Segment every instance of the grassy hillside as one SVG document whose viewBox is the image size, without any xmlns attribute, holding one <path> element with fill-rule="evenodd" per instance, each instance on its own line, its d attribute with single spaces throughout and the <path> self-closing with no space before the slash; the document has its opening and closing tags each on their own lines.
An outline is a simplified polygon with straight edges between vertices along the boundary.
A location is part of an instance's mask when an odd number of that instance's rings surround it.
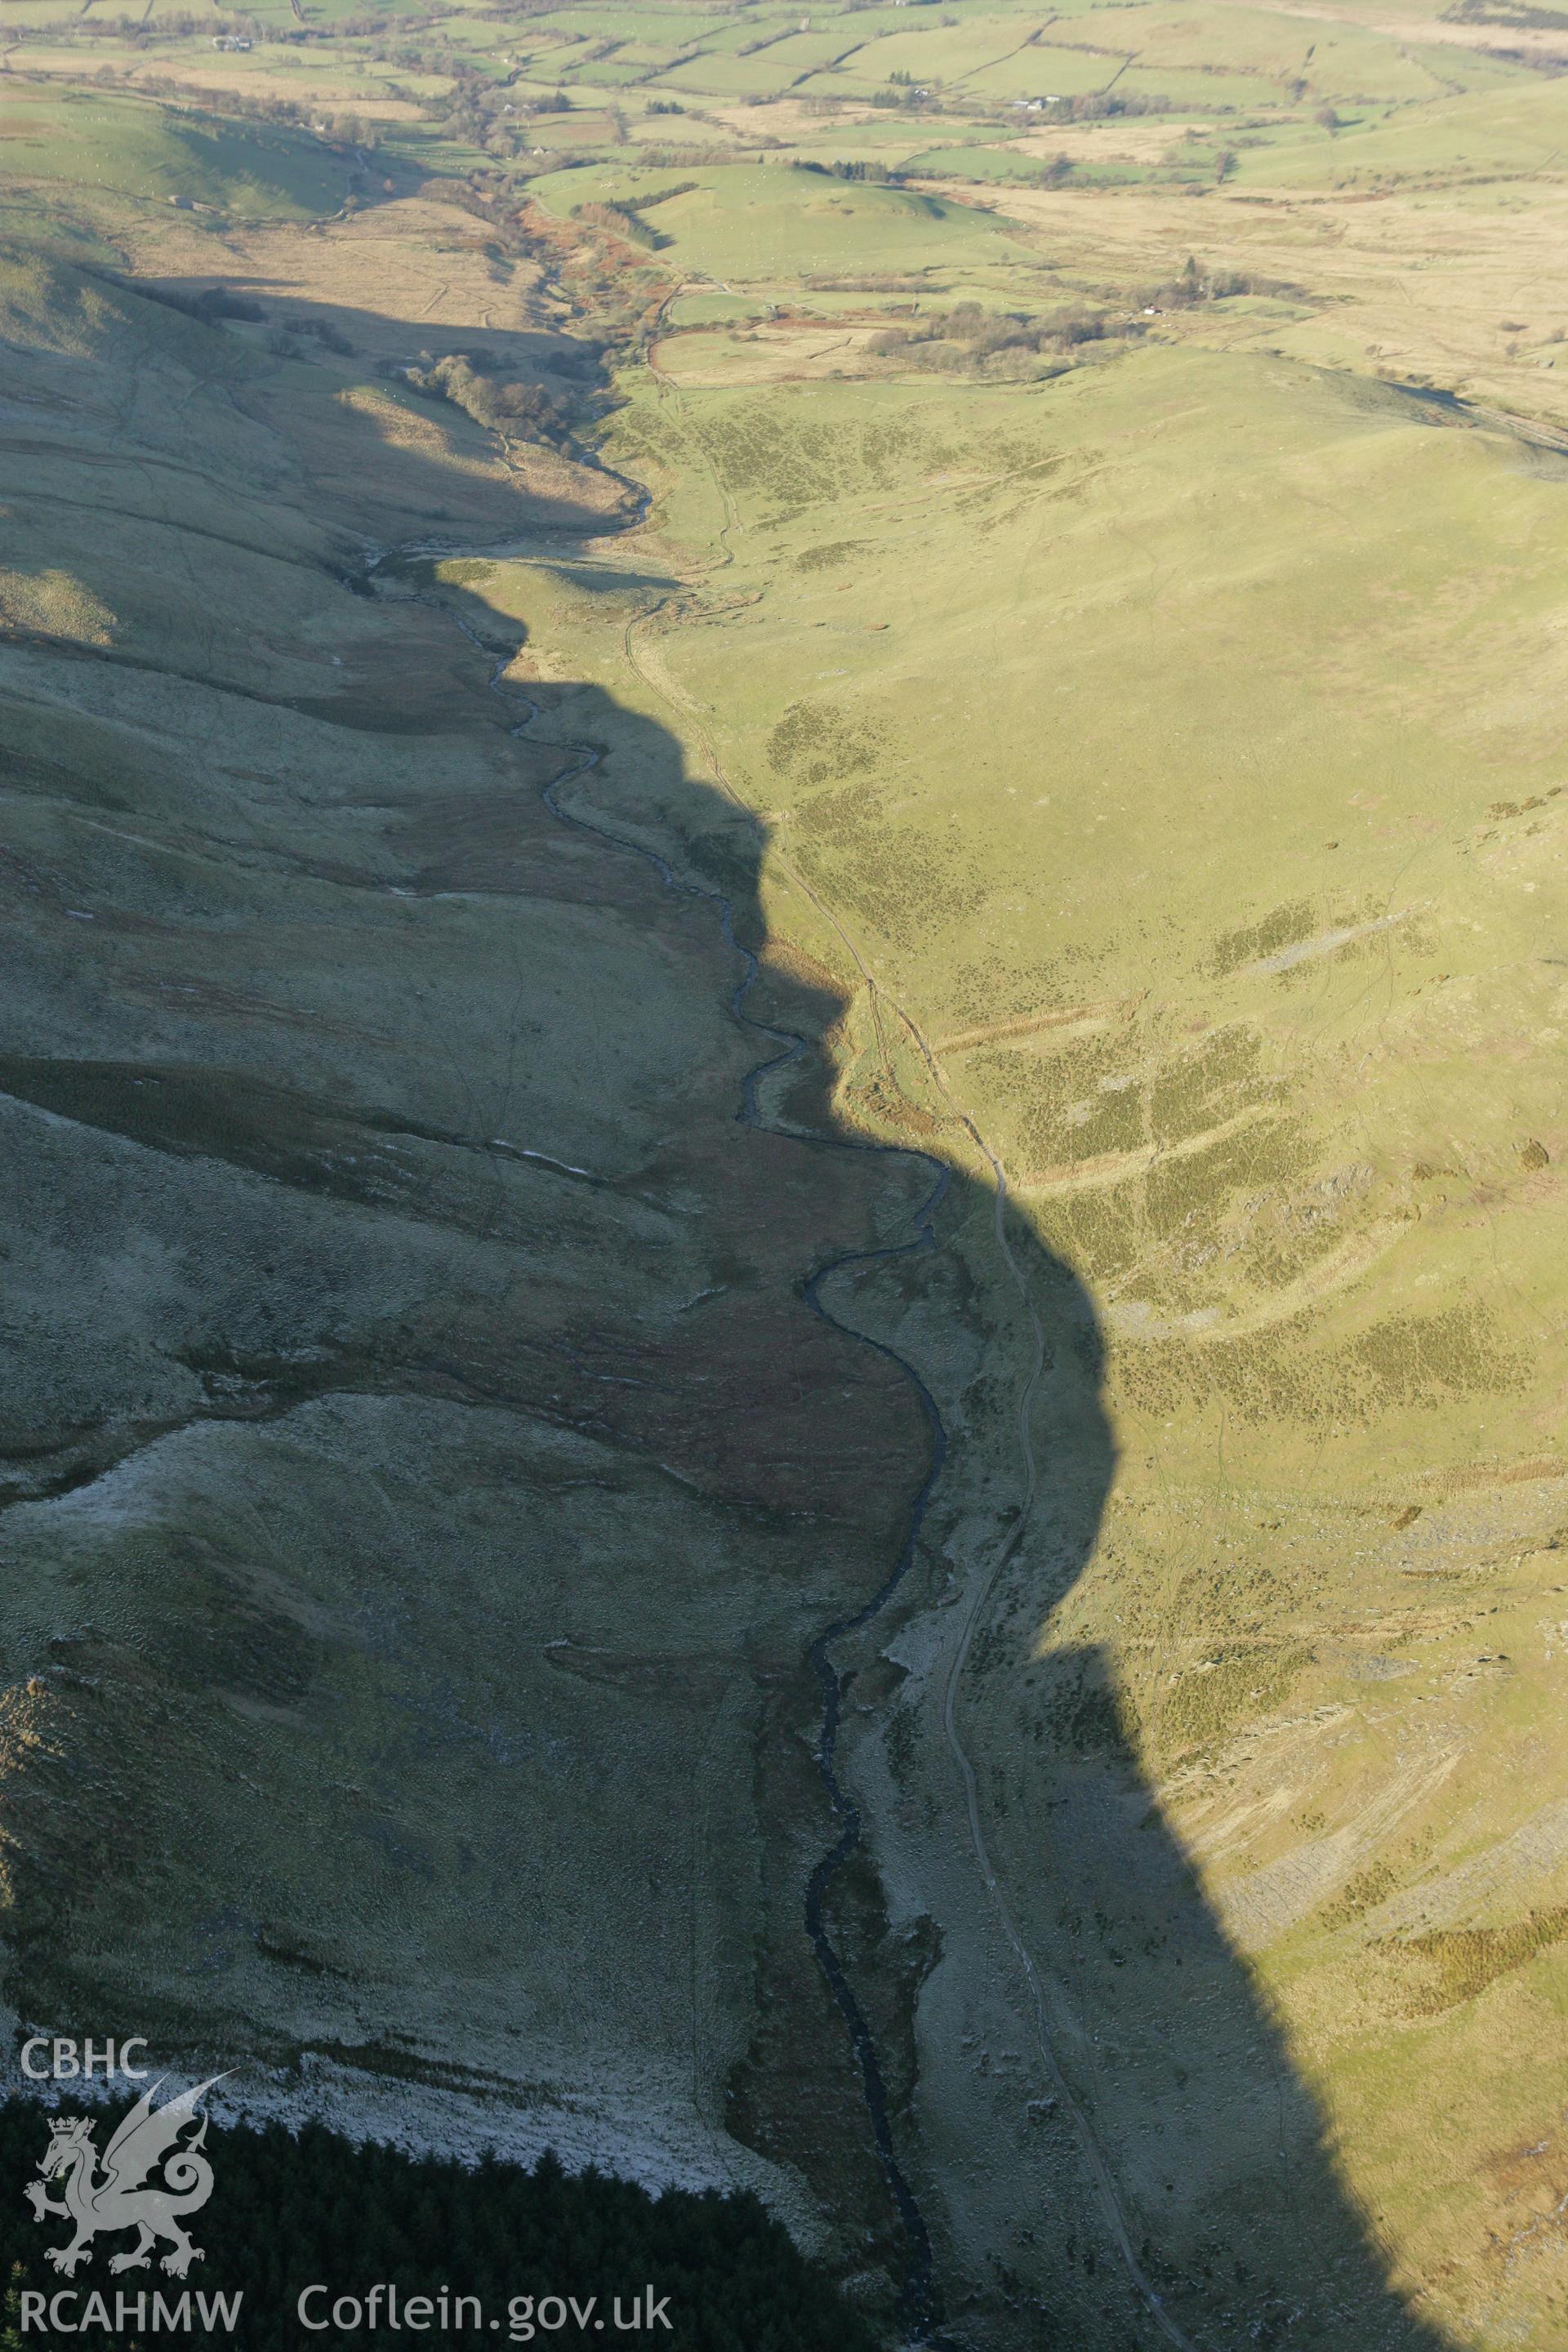
<svg viewBox="0 0 1568 2352">
<path fill-rule="evenodd" d="M 345 163 L 308 135 L 212 120 L 140 99 L 55 88 L 9 76 L 0 109 L 8 173 L 26 181 L 63 183 L 82 192 L 137 199 L 200 205 L 226 214 L 298 220 L 337 210 L 347 188 Z"/>
</svg>

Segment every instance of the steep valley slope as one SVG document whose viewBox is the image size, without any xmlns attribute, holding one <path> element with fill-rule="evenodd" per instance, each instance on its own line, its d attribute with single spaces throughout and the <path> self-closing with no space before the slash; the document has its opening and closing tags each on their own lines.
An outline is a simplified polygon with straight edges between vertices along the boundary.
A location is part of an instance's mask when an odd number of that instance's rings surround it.
<svg viewBox="0 0 1568 2352">
<path fill-rule="evenodd" d="M 918 1168 L 773 1137 L 738 1118 L 746 1071 L 778 1047 L 731 1012 L 744 969 L 718 900 L 564 820 L 544 793 L 592 761 L 680 783 L 680 747 L 584 680 L 529 740 L 490 681 L 521 634 L 459 591 L 422 598 L 418 544 L 534 537 L 556 556 L 636 517 L 620 479 L 535 445 L 512 464 L 456 409 L 418 403 L 306 337 L 297 358 L 132 286 L 98 247 L 37 227 L 5 257 L 5 1039 L 0 1083 L 6 1171 L 0 1811 L 10 2001 L 23 2016 L 154 2034 L 162 2056 L 247 2066 L 262 2095 L 405 2127 L 425 2095 L 428 2135 L 609 2164 L 641 2178 L 758 2185 L 811 2242 L 831 2210 L 840 2259 L 899 2258 L 850 2053 L 800 1921 L 805 1874 L 835 1831 L 809 1748 L 819 1702 L 805 1647 L 882 1583 L 929 1449 L 921 1410 L 895 1366 L 837 1333 L 798 1295 L 802 1269 L 899 1226 L 923 1188 Z M 815 1034 L 837 1005 L 779 972 L 758 1003 Z M 516 309 L 518 348 L 577 358 L 547 300 Z M 723 859 L 735 930 L 756 935 L 742 842 Z M 788 2068 L 747 2064 L 787 2017 Z M 745 2083 L 748 2136 L 725 2128 Z"/>
</svg>

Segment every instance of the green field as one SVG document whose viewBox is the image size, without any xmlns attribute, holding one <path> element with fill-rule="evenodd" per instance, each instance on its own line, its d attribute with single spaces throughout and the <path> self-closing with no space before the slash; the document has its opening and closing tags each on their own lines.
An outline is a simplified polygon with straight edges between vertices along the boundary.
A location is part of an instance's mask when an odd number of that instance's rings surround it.
<svg viewBox="0 0 1568 2352">
<path fill-rule="evenodd" d="M 300 219 L 335 211 L 348 187 L 343 163 L 309 136 L 216 121 L 150 101 L 105 94 L 65 91 L 23 82 L 0 93 L 0 125 L 9 173 L 31 180 L 57 182 L 112 196 L 196 204 L 251 216 Z"/>
<path fill-rule="evenodd" d="M 1453 184 L 1472 177 L 1521 176 L 1550 170 L 1561 153 L 1568 128 L 1568 85 L 1533 82 L 1507 90 L 1446 99 L 1415 115 L 1352 120 L 1331 135 L 1308 131 L 1243 156 L 1237 176 L 1244 182 L 1291 189 L 1376 175 L 1390 182 Z"/>
<path fill-rule="evenodd" d="M 710 276 L 773 281 L 848 267 L 871 271 L 973 266 L 1010 259 L 1017 249 L 1005 233 L 957 205 L 925 193 L 849 183 L 782 165 L 660 173 L 608 165 L 534 180 L 531 192 L 538 201 L 562 215 L 581 203 L 645 197 L 689 178 L 697 184 L 660 203 L 647 215 L 669 247 L 671 267 L 700 269 Z"/>
</svg>

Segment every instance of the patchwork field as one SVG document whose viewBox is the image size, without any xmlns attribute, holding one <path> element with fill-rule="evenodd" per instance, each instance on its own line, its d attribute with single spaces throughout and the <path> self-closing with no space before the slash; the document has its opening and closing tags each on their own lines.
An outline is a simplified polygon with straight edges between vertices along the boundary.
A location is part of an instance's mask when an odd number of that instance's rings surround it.
<svg viewBox="0 0 1568 2352">
<path fill-rule="evenodd" d="M 1563 1062 L 1568 469 L 1568 25 L 1514 6 L 905 6 L 303 12 L 116 35 L 6 0 L 5 544 L 0 583 L 10 957 L 0 1099 L 10 1139 L 3 1594 L 5 1995 L 22 2016 L 134 2019 L 193 2061 L 249 2052 L 283 2101 L 366 2120 L 416 2084 L 421 2128 L 680 2180 L 754 2185 L 892 2340 L 973 2346 L 1551 2352 L 1568 2330 L 1568 1811 Z"/>
</svg>

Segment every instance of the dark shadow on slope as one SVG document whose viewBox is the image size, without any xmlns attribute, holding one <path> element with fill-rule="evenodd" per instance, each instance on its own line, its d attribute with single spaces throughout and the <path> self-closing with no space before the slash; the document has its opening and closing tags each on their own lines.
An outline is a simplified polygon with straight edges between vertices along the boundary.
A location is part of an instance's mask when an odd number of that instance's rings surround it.
<svg viewBox="0 0 1568 2352">
<path fill-rule="evenodd" d="M 570 336 L 544 326 L 510 327 L 397 318 L 362 303 L 331 301 L 292 289 L 289 281 L 217 272 L 211 276 L 115 280 L 121 289 L 219 322 L 224 320 L 265 327 L 268 337 L 245 337 L 263 347 L 274 338 L 292 342 L 302 354 L 354 358 L 376 370 L 466 356 L 478 373 L 550 385 L 563 397 L 585 393 L 603 398 L 602 344 L 589 335 Z"/>
<path fill-rule="evenodd" d="M 1049 1979 L 1053 2019 L 1078 2027 L 1058 2042 L 1071 2099 L 1048 2095 L 1033 2116 L 1043 2166 L 1083 2140 L 1087 2115 L 1116 2187 L 1129 2241 L 1149 2289 L 1143 2328 L 1095 2336 L 1096 2294 L 1118 2263 L 1112 2236 L 1075 2217 L 1064 2236 L 1058 2321 L 1025 2338 L 1044 2345 L 1185 2342 L 1204 2352 L 1256 2345 L 1315 2352 L 1438 2352 L 1450 2339 L 1420 2320 L 1390 2287 L 1373 2222 L 1346 2184 L 1321 2106 L 1296 2072 L 1279 2024 L 1210 1905 L 1122 1727 L 1117 1661 L 1100 1648 L 1065 1649 L 1026 1674 L 1038 1745 L 1017 1780 L 1031 1782 L 1026 1805 L 1048 1930 L 1033 1958 Z"/>
</svg>

